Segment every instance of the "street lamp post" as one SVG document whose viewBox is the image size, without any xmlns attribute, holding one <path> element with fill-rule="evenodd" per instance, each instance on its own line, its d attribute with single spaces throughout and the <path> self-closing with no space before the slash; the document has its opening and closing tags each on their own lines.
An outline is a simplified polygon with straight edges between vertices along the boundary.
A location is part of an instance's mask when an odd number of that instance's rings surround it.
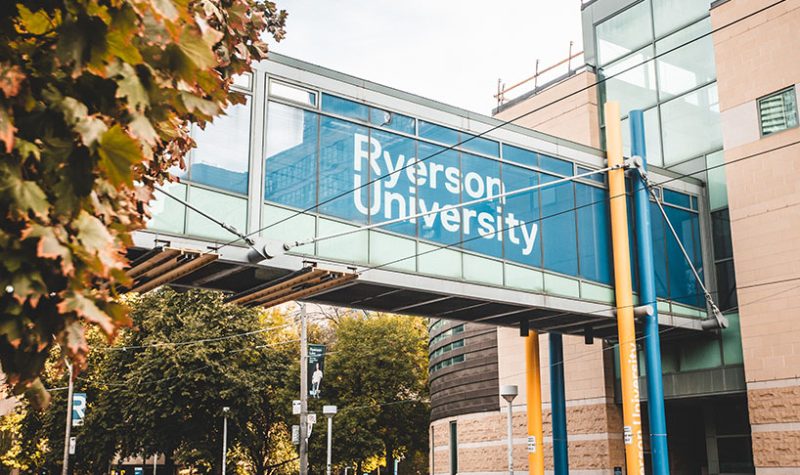
<svg viewBox="0 0 800 475">
<path fill-rule="evenodd" d="M 508 461 L 508 469 L 509 475 L 514 475 L 513 464 L 513 421 L 512 423 L 513 413 L 512 402 L 518 394 L 518 387 L 515 385 L 505 385 L 500 388 L 500 394 L 508 403 L 508 423 L 507 427 Z"/>
<path fill-rule="evenodd" d="M 224 420 L 223 425 L 223 438 L 222 461 L 222 474 L 225 475 L 226 471 L 227 453 L 227 422 L 228 414 L 230 410 L 230 407 L 226 406 L 223 409 Z"/>
<path fill-rule="evenodd" d="M 326 475 L 331 475 L 332 445 L 332 420 L 333 416 L 337 413 L 337 407 L 334 405 L 324 405 L 323 408 L 323 413 L 327 418 L 327 454 Z"/>
</svg>

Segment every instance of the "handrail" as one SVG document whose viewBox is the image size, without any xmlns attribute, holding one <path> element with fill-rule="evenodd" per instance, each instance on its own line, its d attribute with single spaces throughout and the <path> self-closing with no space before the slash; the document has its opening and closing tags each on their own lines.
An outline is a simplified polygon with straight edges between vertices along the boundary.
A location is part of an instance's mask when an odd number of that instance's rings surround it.
<svg viewBox="0 0 800 475">
<path fill-rule="evenodd" d="M 498 93 L 492 97 L 497 98 L 502 97 L 506 93 L 532 80 L 537 79 L 541 75 L 554 69 L 562 65 L 571 61 L 571 60 L 583 55 L 583 50 L 570 56 L 538 72 L 532 76 L 518 82 L 509 87 L 505 87 Z"/>
</svg>

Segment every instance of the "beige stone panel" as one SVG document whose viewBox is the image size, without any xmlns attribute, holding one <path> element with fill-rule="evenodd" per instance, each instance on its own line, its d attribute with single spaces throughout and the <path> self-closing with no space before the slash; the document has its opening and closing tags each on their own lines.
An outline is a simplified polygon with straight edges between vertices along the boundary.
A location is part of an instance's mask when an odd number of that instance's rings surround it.
<svg viewBox="0 0 800 475">
<path fill-rule="evenodd" d="M 522 118 L 514 121 L 515 124 L 568 140 L 594 147 L 600 147 L 597 104 L 597 90 L 592 85 L 596 80 L 596 76 L 590 72 L 582 72 L 498 113 L 495 117 L 502 120 L 510 120 L 525 114 Z"/>
<path fill-rule="evenodd" d="M 800 422 L 800 386 L 749 390 L 748 395 L 749 416 L 752 424 L 786 423 L 795 422 Z"/>
<path fill-rule="evenodd" d="M 753 440 L 753 444 L 754 462 L 757 467 L 797 467 L 797 473 L 800 473 L 800 431 L 785 431 L 783 432 L 757 432 L 752 434 Z"/>
<path fill-rule="evenodd" d="M 750 382 L 800 377 L 800 326 L 796 323 L 800 310 L 800 210 L 800 146 L 790 144 L 800 140 L 800 128 L 779 133 L 725 152 L 732 237 L 736 272 L 746 380 Z M 761 155 L 754 155 L 771 149 L 780 149 Z"/>
<path fill-rule="evenodd" d="M 566 335 L 563 338 L 564 356 L 565 392 L 568 403 L 581 401 L 612 400 L 613 392 L 611 368 L 605 363 L 611 352 L 605 351 L 602 342 L 598 339 L 591 345 L 586 345 L 583 337 Z M 519 393 L 514 405 L 525 405 L 527 389 L 525 378 L 525 353 L 524 338 L 519 336 L 518 330 L 507 328 L 498 328 L 498 364 L 499 386 L 511 384 L 519 386 Z M 550 402 L 549 348 L 548 335 L 543 334 L 539 336 L 542 392 L 542 399 L 545 404 Z M 502 408 L 506 406 L 505 401 L 500 398 L 498 386 L 498 400 Z"/>
<path fill-rule="evenodd" d="M 720 103 L 722 111 L 797 83 L 800 76 L 800 63 L 797 59 L 800 43 L 800 0 L 789 0 L 735 24 L 731 23 L 776 2 L 769 0 L 731 0 L 711 9 L 712 25 L 715 30 L 725 25 L 732 25 L 713 34 Z"/>
</svg>

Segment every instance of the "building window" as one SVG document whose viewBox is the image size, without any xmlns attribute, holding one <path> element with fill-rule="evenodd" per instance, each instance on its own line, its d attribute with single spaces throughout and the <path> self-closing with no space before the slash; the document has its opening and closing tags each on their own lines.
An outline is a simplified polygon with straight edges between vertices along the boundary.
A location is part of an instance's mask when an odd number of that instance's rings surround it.
<svg viewBox="0 0 800 475">
<path fill-rule="evenodd" d="M 450 431 L 449 443 L 450 463 L 450 475 L 456 475 L 458 472 L 458 452 L 457 429 L 457 421 L 453 420 L 454 421 L 450 421 L 449 427 Z"/>
<path fill-rule="evenodd" d="M 794 87 L 775 93 L 758 100 L 762 137 L 777 132 L 798 126 L 798 118 L 796 94 Z"/>
<path fill-rule="evenodd" d="M 461 354 L 463 355 L 458 355 L 441 361 L 430 367 L 430 373 L 436 372 L 442 369 L 465 361 L 465 355 Z"/>
<path fill-rule="evenodd" d="M 715 300 L 721 311 L 731 310 L 738 307 L 736 288 L 729 214 L 728 208 L 724 208 L 711 213 L 712 223 L 713 244 L 715 259 L 715 265 L 718 293 Z"/>
<path fill-rule="evenodd" d="M 431 359 L 438 357 L 448 352 L 464 347 L 464 339 L 459 339 L 443 346 L 433 351 L 430 356 Z"/>
<path fill-rule="evenodd" d="M 465 324 L 461 324 L 457 326 L 449 329 L 432 338 L 430 342 L 430 346 L 434 345 L 446 338 L 458 334 L 463 333 L 465 329 Z M 432 332 L 435 330 L 432 326 L 430 332 Z M 444 322 L 444 320 L 440 320 L 440 322 Z M 438 323 L 433 325 L 437 325 Z M 437 329 L 441 326 L 440 325 Z"/>
</svg>

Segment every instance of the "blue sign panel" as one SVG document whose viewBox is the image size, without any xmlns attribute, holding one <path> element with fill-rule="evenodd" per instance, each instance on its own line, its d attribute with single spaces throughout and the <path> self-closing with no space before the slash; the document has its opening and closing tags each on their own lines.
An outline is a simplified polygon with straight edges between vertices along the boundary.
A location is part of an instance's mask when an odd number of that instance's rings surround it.
<svg viewBox="0 0 800 475">
<path fill-rule="evenodd" d="M 85 415 L 87 403 L 87 397 L 85 393 L 73 393 L 72 404 L 72 427 L 82 426 L 84 422 Z"/>
<path fill-rule="evenodd" d="M 424 242 L 470 251 L 490 258 L 610 285 L 612 274 L 607 190 L 603 175 L 561 183 L 531 191 L 454 208 L 461 204 L 575 175 L 575 163 L 536 152 L 324 93 L 321 112 L 275 102 L 268 102 L 267 156 L 265 162 L 265 200 L 270 203 L 363 225 L 401 219 L 383 230 Z M 690 269 L 662 222 L 653 218 L 658 296 L 702 307 L 702 294 L 689 274 Z M 697 199 L 671 189 L 664 204 L 697 268 L 702 268 Z M 412 215 L 433 211 L 419 218 Z"/>
</svg>

